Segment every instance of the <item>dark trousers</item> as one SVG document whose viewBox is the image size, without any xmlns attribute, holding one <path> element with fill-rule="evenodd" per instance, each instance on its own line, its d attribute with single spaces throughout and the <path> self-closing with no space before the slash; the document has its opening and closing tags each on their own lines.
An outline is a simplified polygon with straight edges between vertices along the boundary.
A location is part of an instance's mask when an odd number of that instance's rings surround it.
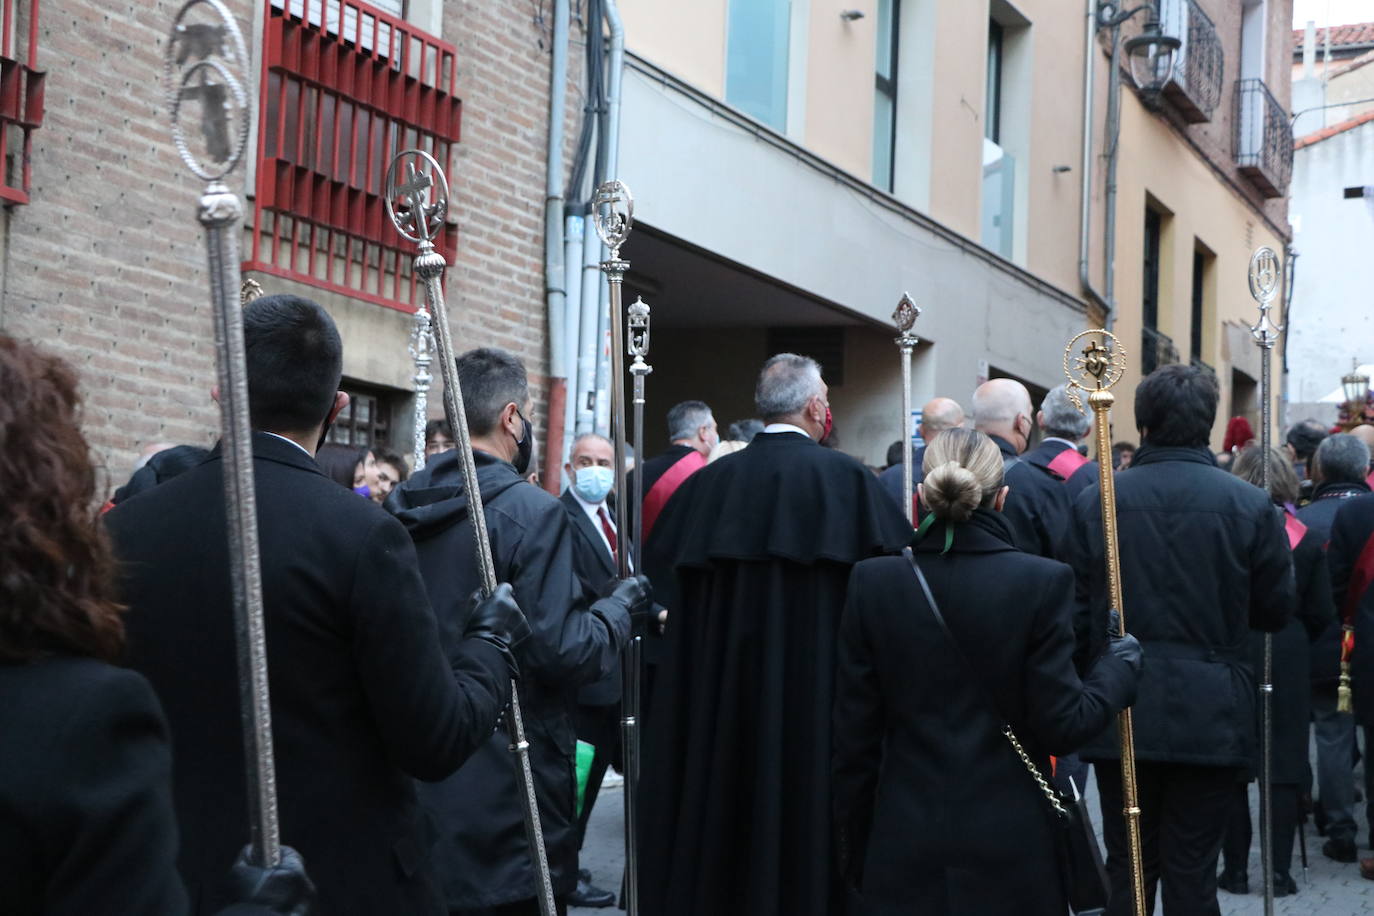
<svg viewBox="0 0 1374 916">
<path fill-rule="evenodd" d="M 1149 762 L 1138 762 L 1136 769 L 1145 890 L 1145 910 L 1152 913 L 1157 889 L 1160 884 L 1164 916 L 1219 916 L 1220 910 L 1216 897 L 1217 861 L 1234 790 L 1241 774 L 1237 768 Z M 1124 814 L 1120 763 L 1115 761 L 1095 762 L 1111 891 L 1107 916 L 1129 916 L 1133 913 L 1128 840 Z"/>
<path fill-rule="evenodd" d="M 1296 784 L 1276 784 L 1271 785 L 1271 811 L 1273 820 L 1272 849 L 1273 868 L 1276 876 L 1289 874 L 1300 813 L 1299 802 L 1299 790 Z M 1248 793 L 1248 783 L 1239 783 L 1234 789 L 1223 845 L 1223 871 L 1246 876 L 1253 832 Z"/>
<path fill-rule="evenodd" d="M 475 909 L 466 909 L 450 911 L 450 916 L 540 916 L 540 910 L 537 899 L 532 898 L 528 900 L 494 906 Z M 561 899 L 555 899 L 557 916 L 566 916 L 566 902 Z"/>
<path fill-rule="evenodd" d="M 578 819 L 577 830 L 578 850 L 582 847 L 588 822 L 608 766 L 614 765 L 620 769 L 620 704 L 593 706 L 580 704 L 574 708 L 573 718 L 576 735 L 578 739 L 592 745 L 595 751 L 586 787 L 582 812 Z"/>
</svg>

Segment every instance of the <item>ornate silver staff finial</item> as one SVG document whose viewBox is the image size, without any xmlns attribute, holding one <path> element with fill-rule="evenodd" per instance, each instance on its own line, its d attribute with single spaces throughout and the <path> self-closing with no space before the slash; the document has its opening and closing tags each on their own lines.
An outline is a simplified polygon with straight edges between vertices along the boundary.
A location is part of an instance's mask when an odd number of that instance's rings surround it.
<svg viewBox="0 0 1374 916">
<path fill-rule="evenodd" d="M 922 311 L 909 294 L 904 292 L 897 306 L 891 316 L 901 335 L 898 339 L 899 344 L 908 339 L 913 345 L 919 340 L 912 332 L 915 323 Z"/>
<path fill-rule="evenodd" d="M 642 297 L 638 297 L 627 309 L 627 354 L 633 358 L 634 363 L 631 367 L 631 372 L 635 372 L 637 366 L 646 365 L 643 358 L 648 354 L 650 337 L 650 307 L 642 301 Z"/>
<path fill-rule="evenodd" d="M 248 54 L 240 29 L 221 0 L 188 0 L 176 14 L 165 50 L 164 78 L 174 143 L 188 169 L 207 183 L 198 203 L 197 218 L 205 231 L 221 411 L 221 439 L 224 458 L 224 495 L 246 772 L 245 780 L 252 860 L 259 866 L 274 866 L 281 860 L 273 748 L 246 362 L 242 320 L 243 307 L 238 239 L 243 203 L 222 181 L 237 165 L 245 151 L 251 115 Z M 183 124 L 183 114 L 193 104 L 200 104 L 199 133 L 193 138 Z"/>
<path fill-rule="evenodd" d="M 255 279 L 248 278 L 243 280 L 240 286 L 240 305 L 245 306 L 256 299 L 265 295 L 265 291 L 261 284 Z"/>
<path fill-rule="evenodd" d="M 1252 256 L 1249 268 L 1249 285 L 1251 294 L 1258 304 L 1260 311 L 1259 319 L 1250 329 L 1259 346 L 1267 350 L 1273 348 L 1284 328 L 1274 323 L 1270 316 L 1271 303 L 1277 295 L 1282 274 L 1281 262 L 1274 250 L 1266 246 L 1256 250 Z"/>
<path fill-rule="evenodd" d="M 417 308 L 407 350 L 415 365 L 413 380 L 415 387 L 415 401 L 413 415 L 413 467 L 416 472 L 424 468 L 426 459 L 425 429 L 428 417 L 428 394 L 434 378 L 429 368 L 432 363 L 434 346 L 431 320 L 427 308 Z"/>
<path fill-rule="evenodd" d="M 620 180 L 610 180 L 598 186 L 593 202 L 594 222 L 596 230 L 603 242 L 610 250 L 610 260 L 618 262 L 620 250 L 628 236 L 633 224 L 633 197 L 628 187 Z"/>
<path fill-rule="evenodd" d="M 386 174 L 385 185 L 385 203 L 388 216 L 399 233 L 405 238 L 420 245 L 423 250 L 433 247 L 447 217 L 449 198 L 449 187 L 442 167 L 432 156 L 422 150 L 408 150 L 398 153 L 392 160 Z"/>
</svg>

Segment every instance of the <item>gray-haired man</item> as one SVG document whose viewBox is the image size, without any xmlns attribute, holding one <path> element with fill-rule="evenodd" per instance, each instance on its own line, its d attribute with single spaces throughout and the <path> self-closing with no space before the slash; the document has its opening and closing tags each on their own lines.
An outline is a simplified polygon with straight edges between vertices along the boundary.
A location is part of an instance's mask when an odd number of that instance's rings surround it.
<svg viewBox="0 0 1374 916">
<path fill-rule="evenodd" d="M 1038 468 L 1055 480 L 1063 483 L 1071 504 L 1081 491 L 1098 479 L 1097 465 L 1079 453 L 1078 447 L 1092 431 L 1092 419 L 1085 411 L 1080 411 L 1068 397 L 1066 385 L 1060 385 L 1048 391 L 1035 418 L 1044 437 L 1039 445 L 1020 456 L 1023 461 Z"/>
</svg>

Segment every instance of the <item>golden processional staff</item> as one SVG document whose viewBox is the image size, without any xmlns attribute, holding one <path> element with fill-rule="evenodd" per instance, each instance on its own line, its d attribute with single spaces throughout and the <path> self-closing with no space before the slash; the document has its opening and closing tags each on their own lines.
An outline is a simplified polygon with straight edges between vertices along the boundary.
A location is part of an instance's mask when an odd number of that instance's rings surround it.
<svg viewBox="0 0 1374 916">
<path fill-rule="evenodd" d="M 618 578 L 630 577 L 630 551 L 624 547 L 631 497 L 627 491 L 625 397 L 625 355 L 635 357 L 630 370 L 634 375 L 635 411 L 635 453 L 637 462 L 643 462 L 643 419 L 645 376 L 653 369 L 644 361 L 649 341 L 649 307 L 639 299 L 629 308 L 629 335 L 622 306 L 623 279 L 630 263 L 619 256 L 633 223 L 633 197 L 628 187 L 618 180 L 609 180 L 598 187 L 593 201 L 595 229 L 610 253 L 600 266 L 608 280 L 612 363 L 610 401 L 615 468 L 616 522 L 622 545 L 615 551 Z M 636 635 L 626 645 L 622 659 L 622 731 L 624 775 L 624 826 L 626 861 L 624 898 L 627 916 L 638 916 L 637 817 L 637 793 L 639 770 L 639 722 L 641 640 Z M 642 572 L 642 465 L 635 475 L 633 551 L 635 563 L 633 573 Z"/>
<path fill-rule="evenodd" d="M 1249 284 L 1251 295 L 1259 305 L 1260 315 L 1256 325 L 1249 327 L 1261 354 L 1261 414 L 1262 484 L 1267 494 L 1271 494 L 1269 453 L 1271 445 L 1272 384 L 1271 379 L 1271 353 L 1283 328 L 1273 323 L 1269 315 L 1272 301 L 1277 293 L 1281 276 L 1281 266 L 1277 255 L 1271 248 L 1261 247 L 1252 254 L 1249 269 Z M 1272 844 L 1272 759 L 1273 635 L 1265 632 L 1263 640 L 1263 669 L 1261 686 L 1260 832 L 1264 909 L 1265 916 L 1272 916 L 1274 907 Z"/>
<path fill-rule="evenodd" d="M 425 151 L 411 149 L 397 153 L 386 171 L 386 212 L 400 235 L 419 246 L 412 269 L 423 282 L 444 386 L 444 407 L 447 421 L 454 436 L 472 523 L 483 592 L 487 597 L 495 591 L 497 580 L 457 368 L 441 281 L 446 265 L 445 257 L 435 249 L 434 241 L 443 229 L 448 209 L 449 187 L 441 165 Z M 537 886 L 535 890 L 542 916 L 555 916 L 556 909 L 535 790 L 517 685 L 512 681 L 510 708 L 505 717 L 522 792 L 521 801 Z"/>
<path fill-rule="evenodd" d="M 166 48 L 164 78 L 175 146 L 188 169 L 207 184 L 199 200 L 197 219 L 204 228 L 214 330 L 224 472 L 223 479 L 246 775 L 251 861 L 261 867 L 275 866 L 280 860 L 279 826 L 273 753 L 245 346 L 243 336 L 238 240 L 243 209 L 239 196 L 224 183 L 244 154 L 252 108 L 246 88 L 250 64 L 243 36 L 221 0 L 189 0 L 177 13 Z M 191 106 L 199 106 L 198 135 L 188 136 L 182 121 Z"/>
<path fill-rule="evenodd" d="M 899 336 L 894 340 L 899 349 L 902 374 L 902 415 L 901 438 L 903 449 L 903 460 L 902 505 L 909 524 L 915 525 L 915 508 L 913 504 L 913 473 L 912 430 L 911 360 L 913 349 L 919 338 L 911 331 L 921 311 L 909 294 L 904 292 L 892 317 L 899 331 Z"/>
<path fill-rule="evenodd" d="M 1126 633 L 1126 622 L 1121 581 L 1114 478 L 1110 459 L 1111 451 L 1109 413 L 1115 399 L 1110 390 L 1122 377 L 1125 367 L 1124 351 L 1116 337 L 1108 331 L 1099 329 L 1082 332 L 1071 339 L 1065 349 L 1064 370 L 1069 382 L 1069 396 L 1081 411 L 1082 406 L 1075 389 L 1086 391 L 1089 405 L 1094 412 L 1094 427 L 1097 443 L 1101 512 L 1105 552 L 1110 617 L 1121 635 Z M 1118 727 L 1123 793 L 1123 809 L 1128 837 L 1134 913 L 1138 916 L 1146 916 L 1139 804 L 1137 790 L 1131 708 L 1119 712 Z M 1080 354 L 1075 356 L 1075 346 L 1087 341 Z"/>
</svg>

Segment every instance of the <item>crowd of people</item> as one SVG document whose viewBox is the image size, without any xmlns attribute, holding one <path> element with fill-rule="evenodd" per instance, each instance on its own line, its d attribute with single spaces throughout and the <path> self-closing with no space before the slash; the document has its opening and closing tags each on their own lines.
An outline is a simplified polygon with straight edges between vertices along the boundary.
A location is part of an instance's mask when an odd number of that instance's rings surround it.
<svg viewBox="0 0 1374 916">
<path fill-rule="evenodd" d="M 561 497 L 531 484 L 536 446 L 526 368 L 507 351 L 477 348 L 456 358 L 473 451 L 461 456 L 445 421 L 429 422 L 422 470 L 389 451 L 330 442 L 331 424 L 349 402 L 340 385 L 343 343 L 326 311 L 309 300 L 286 295 L 257 298 L 243 309 L 283 862 L 259 868 L 247 857 L 248 809 L 220 447 L 159 449 L 101 506 L 72 370 L 30 345 L 0 336 L 0 481 L 10 513 L 0 537 L 0 725 L 13 752 L 0 757 L 0 913 L 284 913 L 514 916 L 540 912 L 505 710 L 517 685 L 556 907 L 616 905 L 622 876 L 579 869 L 579 852 L 607 770 L 622 769 L 622 649 L 635 634 L 645 641 L 637 866 L 640 908 L 647 916 L 1068 913 L 1059 810 L 1097 776 L 1111 915 L 1133 912 L 1117 714 L 1132 707 L 1146 893 L 1169 913 L 1218 913 L 1217 889 L 1246 894 L 1252 833 L 1246 784 L 1257 776 L 1264 634 L 1273 634 L 1273 855 L 1276 895 L 1297 891 L 1290 872 L 1295 831 L 1310 809 L 1334 861 L 1356 864 L 1356 726 L 1374 727 L 1374 564 L 1369 427 L 1335 435 L 1303 422 L 1267 455 L 1234 420 L 1221 456 L 1208 448 L 1219 400 L 1215 380 L 1189 365 L 1162 366 L 1133 393 L 1139 443 L 1112 446 L 1124 607 L 1111 607 L 1097 464 L 1084 453 L 1093 423 L 1059 386 L 1036 404 L 1021 383 L 1004 378 L 925 404 L 906 499 L 902 441 L 880 474 L 835 447 L 829 389 L 815 360 L 783 352 L 762 364 L 754 394 L 757 417 L 720 427 L 706 402 L 685 400 L 667 412 L 668 448 L 634 464 L 644 567 L 618 574 L 634 546 L 617 523 L 614 443 L 590 432 L 572 440 Z M 499 587 L 485 593 L 463 469 L 473 460 Z M 1337 703 L 1351 626 L 1355 714 Z"/>
</svg>

